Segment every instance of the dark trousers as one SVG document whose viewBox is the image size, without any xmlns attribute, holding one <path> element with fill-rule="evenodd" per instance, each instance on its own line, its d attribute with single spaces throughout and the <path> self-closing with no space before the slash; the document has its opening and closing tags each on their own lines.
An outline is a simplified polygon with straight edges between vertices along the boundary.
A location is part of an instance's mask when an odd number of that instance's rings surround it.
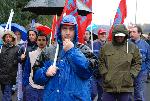
<svg viewBox="0 0 150 101">
<path fill-rule="evenodd" d="M 102 83 L 101 79 L 99 79 L 91 78 L 91 95 L 92 101 L 94 100 L 97 95 L 98 95 L 98 97 L 97 101 L 102 101 L 101 97 L 102 98 L 103 89 L 101 85 L 102 85 L 101 81 Z"/>
<path fill-rule="evenodd" d="M 103 88 L 102 88 L 101 84 L 97 83 L 97 85 L 98 97 L 97 101 L 102 101 Z"/>
<path fill-rule="evenodd" d="M 3 96 L 2 94 L 2 101 L 11 101 L 12 99 L 12 89 L 13 85 L 11 84 L 4 84 L 6 85 L 2 84 L 1 83 L 1 88 Z"/>
<path fill-rule="evenodd" d="M 29 85 L 27 85 L 25 89 L 25 100 L 23 101 L 42 101 L 43 97 L 43 89 L 36 89 L 32 87 Z"/>
<path fill-rule="evenodd" d="M 94 100 L 97 95 L 98 91 L 97 93 L 97 87 L 96 80 L 92 77 L 91 79 L 90 77 L 90 81 L 91 91 L 91 97 L 92 101 Z"/>
<path fill-rule="evenodd" d="M 128 92 L 115 93 L 109 92 L 103 92 L 102 99 L 102 101 L 129 101 L 129 99 L 132 93 Z"/>
</svg>

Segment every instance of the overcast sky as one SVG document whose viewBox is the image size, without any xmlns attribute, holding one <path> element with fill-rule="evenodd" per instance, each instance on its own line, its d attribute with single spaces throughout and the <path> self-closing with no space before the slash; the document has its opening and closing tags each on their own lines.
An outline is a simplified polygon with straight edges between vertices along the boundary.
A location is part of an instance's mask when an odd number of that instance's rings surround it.
<svg viewBox="0 0 150 101">
<path fill-rule="evenodd" d="M 94 13 L 93 16 L 93 23 L 98 24 L 103 24 L 110 25 L 110 23 L 113 23 L 114 17 L 116 13 L 116 11 L 119 5 L 120 0 L 92 0 L 93 5 L 92 6 L 93 8 L 92 9 Z M 146 23 L 150 23 L 150 0 L 137 0 L 137 7 L 136 22 L 142 24 Z M 127 17 L 124 23 L 127 24 L 131 22 L 131 23 L 135 23 L 135 19 L 136 7 L 136 0 L 126 0 L 127 4 Z"/>
</svg>

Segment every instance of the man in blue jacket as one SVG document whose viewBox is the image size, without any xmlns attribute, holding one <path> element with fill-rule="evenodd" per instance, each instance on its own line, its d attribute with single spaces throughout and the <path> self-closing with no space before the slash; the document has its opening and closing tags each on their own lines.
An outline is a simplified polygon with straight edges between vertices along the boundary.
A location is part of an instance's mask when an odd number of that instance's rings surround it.
<svg viewBox="0 0 150 101">
<path fill-rule="evenodd" d="M 106 30 L 101 28 L 101 29 L 98 30 L 98 39 L 93 42 L 93 51 L 96 56 L 99 57 L 100 51 L 102 47 L 103 47 L 107 40 L 107 31 Z"/>
<path fill-rule="evenodd" d="M 75 17 L 71 15 L 66 15 L 68 16 L 64 16 L 61 22 L 60 26 L 57 31 L 57 41 L 59 45 L 59 49 L 57 61 L 56 66 L 53 65 L 53 63 L 56 47 L 55 45 L 50 46 L 49 51 L 49 61 L 43 61 L 45 65 L 41 68 L 37 69 L 34 73 L 34 82 L 41 85 L 45 85 L 44 92 L 43 101 L 91 101 L 90 94 L 90 90 L 89 79 L 92 73 L 91 73 L 95 66 L 94 67 L 95 63 L 96 60 L 92 57 L 92 53 L 89 48 L 84 45 L 77 43 L 78 37 L 77 23 Z"/>
<path fill-rule="evenodd" d="M 98 30 L 98 39 L 93 42 L 93 53 L 98 57 L 99 57 L 101 48 L 105 45 L 107 38 L 107 31 L 105 29 L 101 28 Z M 98 93 L 98 97 L 97 101 L 102 101 L 101 97 L 102 98 L 103 91 L 102 84 L 102 79 L 100 74 L 96 74 L 94 77 L 94 81 L 93 84 L 95 81 L 95 85 L 92 86 L 95 90 L 96 88 L 95 92 L 96 96 Z"/>
<path fill-rule="evenodd" d="M 140 51 L 142 58 L 142 66 L 140 71 L 136 79 L 135 80 L 135 85 L 134 96 L 134 100 L 137 101 L 145 101 L 144 98 L 144 92 L 145 82 L 147 78 L 148 71 L 150 70 L 150 47 L 148 43 L 144 40 L 140 38 L 141 34 L 142 34 L 142 30 L 140 26 L 134 25 L 136 26 L 134 26 L 130 29 L 130 33 L 131 41 L 136 44 Z"/>
</svg>

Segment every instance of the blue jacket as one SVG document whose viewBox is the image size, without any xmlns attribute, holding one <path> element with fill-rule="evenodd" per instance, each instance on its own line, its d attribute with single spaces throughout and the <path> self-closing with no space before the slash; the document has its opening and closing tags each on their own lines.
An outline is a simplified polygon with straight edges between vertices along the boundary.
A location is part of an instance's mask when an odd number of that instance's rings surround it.
<svg viewBox="0 0 150 101">
<path fill-rule="evenodd" d="M 141 71 L 148 71 L 146 72 L 150 71 L 150 46 L 145 40 L 141 39 L 134 42 L 136 44 L 140 51 L 142 59 L 142 64 Z"/>
<path fill-rule="evenodd" d="M 100 42 L 99 40 L 95 40 L 93 43 L 93 53 L 98 57 L 99 57 L 101 48 L 104 46 L 104 43 Z"/>
<path fill-rule="evenodd" d="M 29 55 L 26 59 L 26 60 L 23 66 L 24 66 L 23 71 L 23 77 L 22 82 L 24 87 L 28 85 L 29 83 L 29 79 L 31 71 L 31 65 Z"/>
<path fill-rule="evenodd" d="M 73 48 L 66 52 L 65 52 L 62 50 L 60 54 L 60 58 L 57 62 L 57 67 L 59 68 L 55 76 L 51 77 L 47 77 L 46 74 L 47 69 L 52 65 L 52 61 L 49 61 L 45 62 L 45 66 L 42 68 L 38 69 L 35 73 L 34 78 L 34 82 L 40 85 L 45 85 L 43 100 L 44 101 L 91 101 L 90 96 L 89 82 L 88 78 L 89 79 L 91 75 L 89 67 L 88 68 L 89 63 L 87 59 L 80 50 L 76 48 Z"/>
<path fill-rule="evenodd" d="M 55 46 L 51 46 L 50 50 L 48 52 L 50 53 L 49 57 L 49 61 L 45 61 L 43 67 L 38 69 L 34 72 L 34 82 L 40 85 L 44 85 L 45 86 L 44 90 L 43 101 L 91 101 L 90 94 L 91 94 L 90 91 L 89 78 L 90 78 L 92 74 L 91 72 L 92 70 L 91 65 L 95 65 L 94 64 L 91 60 L 90 62 L 90 58 L 92 56 L 90 52 L 84 45 L 80 45 L 78 46 L 77 42 L 78 36 L 77 23 L 75 18 L 71 15 L 68 15 L 64 17 L 63 18 L 60 25 L 60 26 L 57 31 L 57 41 L 59 45 L 59 52 L 56 65 L 59 68 L 56 73 L 55 76 L 49 77 L 46 76 L 46 72 L 49 67 L 53 64 L 54 56 L 56 48 Z M 74 47 L 69 50 L 66 53 L 63 49 L 62 42 L 63 44 L 61 37 L 62 39 L 61 32 L 61 26 L 65 23 L 69 23 L 74 24 L 75 32 L 74 41 L 73 39 Z M 89 58 L 85 58 L 88 57 L 90 57 Z"/>
</svg>

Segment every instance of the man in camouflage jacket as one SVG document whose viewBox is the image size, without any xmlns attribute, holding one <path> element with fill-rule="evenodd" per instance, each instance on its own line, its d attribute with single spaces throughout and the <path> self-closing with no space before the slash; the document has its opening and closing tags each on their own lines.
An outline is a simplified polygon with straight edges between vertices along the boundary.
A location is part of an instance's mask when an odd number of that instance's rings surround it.
<svg viewBox="0 0 150 101">
<path fill-rule="evenodd" d="M 140 70 L 141 64 L 141 59 L 139 51 L 139 49 L 132 43 L 127 42 L 128 34 L 128 32 L 125 26 L 123 25 L 118 25 L 116 26 L 115 26 L 112 35 L 113 33 L 113 38 L 112 42 L 108 43 L 107 42 L 101 50 L 99 59 L 100 63 L 99 70 L 103 78 L 103 86 L 104 92 L 102 98 L 105 101 L 114 101 L 118 100 L 119 101 L 128 101 L 129 99 L 129 97 L 132 93 L 134 88 L 133 85 L 133 81 L 134 79 L 138 74 Z"/>
</svg>

